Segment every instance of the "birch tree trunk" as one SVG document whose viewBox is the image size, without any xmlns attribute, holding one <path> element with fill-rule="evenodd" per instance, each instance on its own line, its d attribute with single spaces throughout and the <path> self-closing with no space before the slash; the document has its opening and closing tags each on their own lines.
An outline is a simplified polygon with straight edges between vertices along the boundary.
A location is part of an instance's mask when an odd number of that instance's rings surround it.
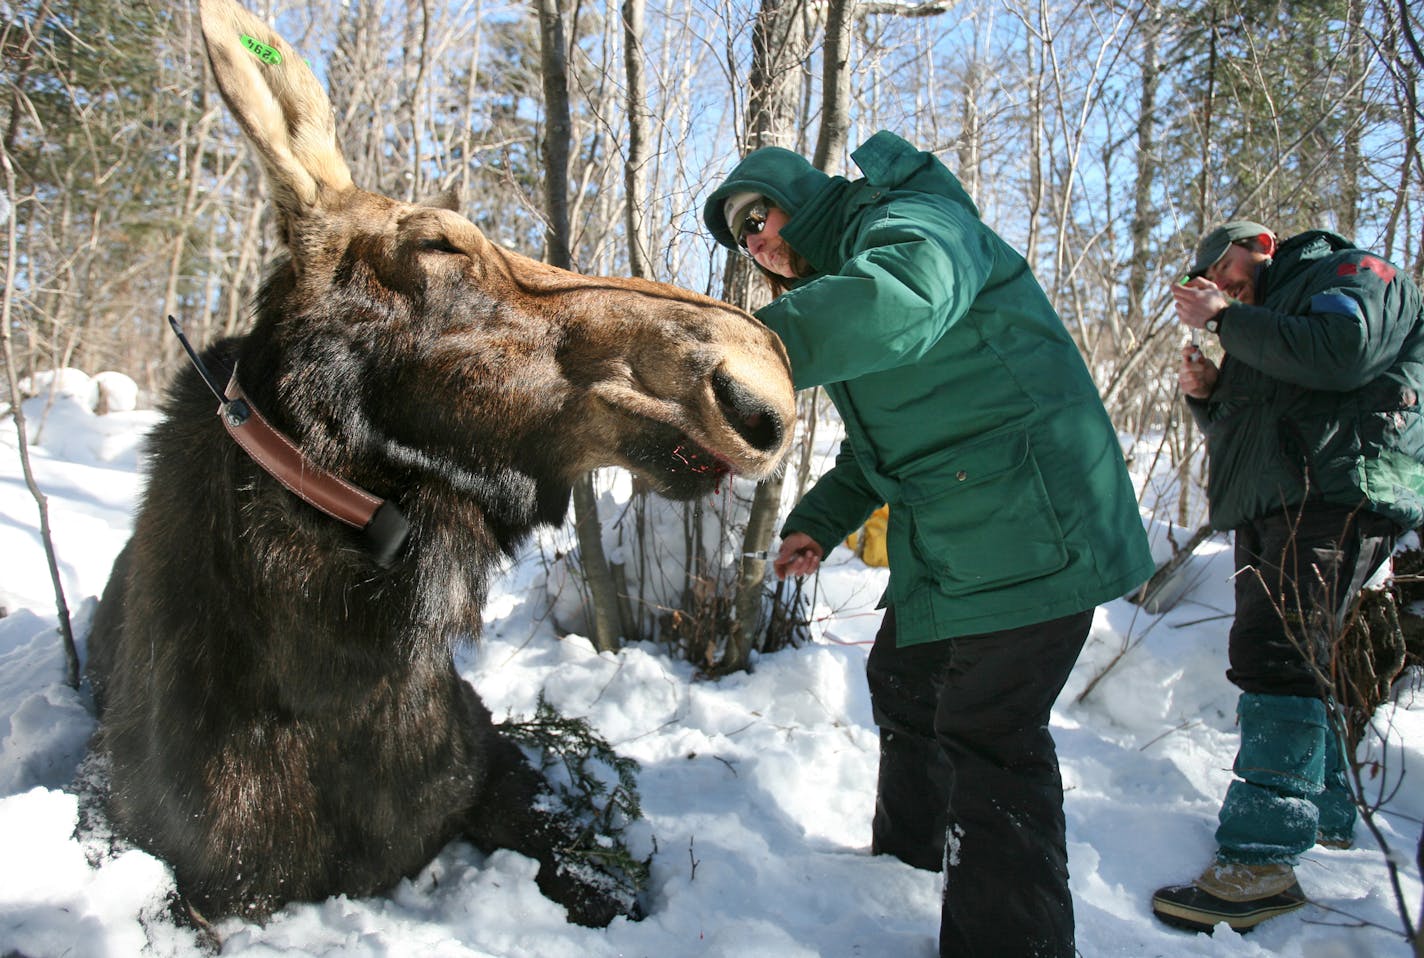
<svg viewBox="0 0 1424 958">
<path fill-rule="evenodd" d="M 649 277 L 648 244 L 644 223 L 647 188 L 647 148 L 650 114 L 644 77 L 645 51 L 643 41 L 645 0 L 623 0 L 622 9 L 626 90 L 627 138 L 624 180 L 626 195 L 624 204 L 629 272 L 636 277 Z"/>
<path fill-rule="evenodd" d="M 48 503 L 34 476 L 29 456 L 28 429 L 19 390 L 12 347 L 12 306 L 15 290 L 13 266 L 18 248 L 15 219 L 11 216 L 5 218 L 5 264 L 0 291 L 0 359 L 3 363 L 7 393 L 11 399 L 11 417 L 17 431 L 18 452 L 26 485 L 35 501 L 40 525 L 40 534 L 55 594 L 57 619 L 66 661 L 66 684 L 77 690 L 80 685 L 79 660 L 49 521 Z M 16 179 L 8 148 L 0 142 L 0 179 L 7 197 L 15 197 Z"/>
<path fill-rule="evenodd" d="M 1364 0 L 1349 0 L 1347 8 L 1346 40 L 1343 61 L 1352 91 L 1341 106 L 1347 115 L 1362 118 L 1347 125 L 1342 145 L 1343 159 L 1340 173 L 1343 178 L 1338 213 L 1338 227 L 1341 234 L 1352 239 L 1356 238 L 1362 193 L 1361 183 L 1364 167 L 1362 151 L 1363 117 L 1367 109 L 1364 87 L 1368 69 L 1368 52 L 1369 40 L 1364 32 L 1363 17 Z"/>
<path fill-rule="evenodd" d="M 651 278 L 650 243 L 646 226 L 645 198 L 648 193 L 648 172 L 651 110 L 648 103 L 645 77 L 646 51 L 643 40 L 645 0 L 624 0 L 621 10 L 626 95 L 625 100 L 627 135 L 623 174 L 625 190 L 623 208 L 629 273 L 636 277 Z M 641 600 L 635 610 L 629 588 L 626 566 L 623 562 L 610 563 L 610 571 L 617 598 L 617 609 L 624 640 L 646 639 L 652 631 L 642 629 Z M 635 483 L 632 504 L 635 530 L 646 528 L 647 493 Z M 646 579 L 647 562 L 638 536 L 639 589 Z"/>
<path fill-rule="evenodd" d="M 785 129 L 793 124 L 800 86 L 795 68 L 811 43 L 804 32 L 796 29 L 799 24 L 798 4 L 775 0 L 764 0 L 754 28 L 747 142 L 750 150 L 769 145 L 786 145 Z M 823 106 L 823 126 L 815 156 L 818 167 L 826 162 L 826 155 L 835 155 L 837 164 L 845 143 L 850 81 L 845 76 L 853 0 L 830 0 L 827 16 L 828 30 L 834 21 L 836 37 L 828 40 L 823 63 L 823 87 L 828 96 Z M 762 625 L 767 562 L 761 559 L 739 561 L 731 629 L 719 670 L 726 672 L 746 669 Z M 755 488 L 743 541 L 743 552 L 766 551 L 777 529 L 785 474 L 784 470 Z M 745 257 L 730 257 L 728 267 L 750 271 Z M 792 625 L 784 615 L 772 619 L 783 628 Z"/>
<path fill-rule="evenodd" d="M 536 0 L 540 26 L 541 68 L 546 117 L 542 153 L 544 168 L 545 211 L 548 221 L 546 236 L 546 261 L 563 269 L 571 269 L 569 207 L 569 163 L 572 122 L 569 101 L 568 65 L 562 12 L 557 0 Z M 574 482 L 573 503 L 582 572 L 589 589 L 591 638 L 599 651 L 616 650 L 620 645 L 618 594 L 602 547 L 602 529 L 597 510 L 597 500 L 590 472 Z"/>
<path fill-rule="evenodd" d="M 1132 330 L 1145 327 L 1147 290 L 1154 237 L 1160 218 L 1154 199 L 1154 189 L 1159 162 L 1156 135 L 1157 100 L 1160 72 L 1158 41 L 1161 12 L 1158 0 L 1149 0 L 1144 18 L 1149 27 L 1143 37 L 1136 133 L 1136 174 L 1134 182 L 1133 211 L 1130 227 L 1131 249 L 1127 289 L 1127 323 Z"/>
<path fill-rule="evenodd" d="M 1203 103 L 1199 190 L 1196 198 L 1194 239 L 1204 235 L 1211 196 L 1210 158 L 1213 147 L 1213 125 L 1218 43 L 1218 13 L 1213 2 L 1208 19 L 1207 85 Z M 1191 458 L 1187 451 L 1193 447 L 1194 419 L 1179 408 L 1180 433 L 1181 437 L 1178 452 L 1178 496 L 1176 522 L 1178 526 L 1185 528 L 1190 520 L 1191 491 L 1193 487 Z M 1180 405 L 1186 401 L 1178 395 L 1176 400 Z"/>
</svg>

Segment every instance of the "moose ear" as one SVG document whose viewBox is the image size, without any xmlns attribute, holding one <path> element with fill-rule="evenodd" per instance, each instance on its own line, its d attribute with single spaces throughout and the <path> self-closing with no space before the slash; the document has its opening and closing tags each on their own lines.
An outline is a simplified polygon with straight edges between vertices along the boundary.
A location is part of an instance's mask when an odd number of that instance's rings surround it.
<svg viewBox="0 0 1424 958">
<path fill-rule="evenodd" d="M 460 205 L 457 187 L 449 187 L 423 199 L 419 205 L 426 207 L 445 210 L 460 213 Z"/>
<path fill-rule="evenodd" d="M 336 144 L 334 116 L 328 97 L 303 59 L 270 27 L 230 0 L 199 0 L 201 25 L 208 57 L 221 95 L 260 157 L 272 187 L 275 200 L 283 218 L 301 217 L 319 206 L 333 194 L 351 189 L 350 171 Z"/>
</svg>

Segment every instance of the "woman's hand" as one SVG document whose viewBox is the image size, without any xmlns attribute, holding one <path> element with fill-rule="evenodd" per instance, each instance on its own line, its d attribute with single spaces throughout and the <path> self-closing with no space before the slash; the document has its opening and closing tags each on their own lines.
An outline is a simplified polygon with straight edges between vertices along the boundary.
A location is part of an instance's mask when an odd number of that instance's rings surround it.
<svg viewBox="0 0 1424 958">
<path fill-rule="evenodd" d="M 782 540 L 777 556 L 773 561 L 773 571 L 779 579 L 785 579 L 789 574 L 799 577 L 813 574 L 818 569 L 825 550 L 811 537 L 801 532 L 794 532 Z"/>
</svg>

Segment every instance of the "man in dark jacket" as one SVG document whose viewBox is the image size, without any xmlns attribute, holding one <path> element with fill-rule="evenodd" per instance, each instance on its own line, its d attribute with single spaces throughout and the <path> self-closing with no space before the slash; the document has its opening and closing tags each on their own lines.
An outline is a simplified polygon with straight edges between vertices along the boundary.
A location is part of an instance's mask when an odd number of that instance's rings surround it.
<svg viewBox="0 0 1424 958">
<path fill-rule="evenodd" d="M 750 153 L 707 200 L 703 219 L 720 244 L 745 249 L 784 291 L 756 315 L 785 342 L 797 388 L 825 386 L 847 431 L 835 464 L 798 503 L 784 524 L 776 573 L 805 575 L 883 502 L 889 504 L 887 609 L 866 669 L 882 745 L 871 849 L 945 874 L 940 954 L 960 958 L 1072 958 L 1074 944 L 1059 770 L 1048 724 L 1051 709 L 1088 635 L 1095 605 L 1128 593 L 1150 575 L 1153 563 L 1117 437 L 1080 353 L 1023 258 L 981 221 L 971 198 L 937 158 L 882 130 L 852 154 L 865 178 L 830 177 L 791 151 L 772 147 Z"/>
<path fill-rule="evenodd" d="M 1274 232 L 1259 223 L 1233 220 L 1202 239 L 1188 282 L 1172 287 L 1180 321 L 1216 336 L 1226 355 L 1218 368 L 1195 347 L 1185 348 L 1179 378 L 1188 406 L 1208 441 L 1211 523 L 1235 534 L 1235 618 L 1229 635 L 1230 680 L 1242 690 L 1238 705 L 1240 743 L 1233 780 L 1220 810 L 1215 861 L 1192 883 L 1157 890 L 1152 908 L 1167 923 L 1207 932 L 1222 920 L 1238 930 L 1303 906 L 1305 899 L 1292 869 L 1297 857 L 1316 843 L 1349 847 L 1357 813 L 1343 770 L 1344 754 L 1329 719 L 1330 648 L 1349 605 L 1365 582 L 1388 559 L 1399 533 L 1424 521 L 1424 428 L 1418 404 L 1424 373 L 1424 321 L 1419 290 L 1403 272 L 1331 232 L 1309 231 L 1278 244 Z"/>
</svg>

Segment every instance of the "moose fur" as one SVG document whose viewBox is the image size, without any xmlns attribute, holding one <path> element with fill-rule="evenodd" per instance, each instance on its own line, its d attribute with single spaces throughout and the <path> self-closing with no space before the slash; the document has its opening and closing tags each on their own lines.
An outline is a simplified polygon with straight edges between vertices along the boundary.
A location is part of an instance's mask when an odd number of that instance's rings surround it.
<svg viewBox="0 0 1424 958">
<path fill-rule="evenodd" d="M 270 28 L 228 0 L 200 0 L 201 23 L 210 63 L 222 95 L 264 164 L 288 256 L 268 275 L 248 335 L 215 345 L 204 358 L 222 384 L 233 371 L 251 402 L 315 464 L 399 506 L 411 525 L 408 542 L 388 568 L 377 563 L 356 532 L 293 496 L 229 438 L 215 413 L 217 402 L 193 369 L 176 378 L 150 441 L 147 482 L 131 540 L 115 564 L 91 637 L 88 671 L 102 715 L 96 747 L 109 757 L 109 813 L 121 833 L 170 863 L 185 899 L 203 916 L 263 916 L 286 901 L 378 893 L 420 868 L 452 837 L 519 851 L 539 860 L 539 885 L 580 923 L 602 926 L 629 906 L 588 876 L 559 867 L 565 824 L 537 807 L 542 781 L 453 667 L 452 644 L 479 631 L 488 578 L 537 524 L 562 521 L 575 477 L 602 464 L 626 467 L 669 496 L 703 495 L 731 471 L 758 478 L 775 469 L 788 443 L 795 409 L 788 365 L 778 340 L 743 311 L 674 287 L 635 280 L 589 278 L 554 269 L 492 245 L 470 221 L 446 209 L 409 204 L 356 188 L 335 142 L 331 106 L 303 60 Z M 280 65 L 264 61 L 241 45 L 247 35 L 281 53 Z"/>
</svg>

